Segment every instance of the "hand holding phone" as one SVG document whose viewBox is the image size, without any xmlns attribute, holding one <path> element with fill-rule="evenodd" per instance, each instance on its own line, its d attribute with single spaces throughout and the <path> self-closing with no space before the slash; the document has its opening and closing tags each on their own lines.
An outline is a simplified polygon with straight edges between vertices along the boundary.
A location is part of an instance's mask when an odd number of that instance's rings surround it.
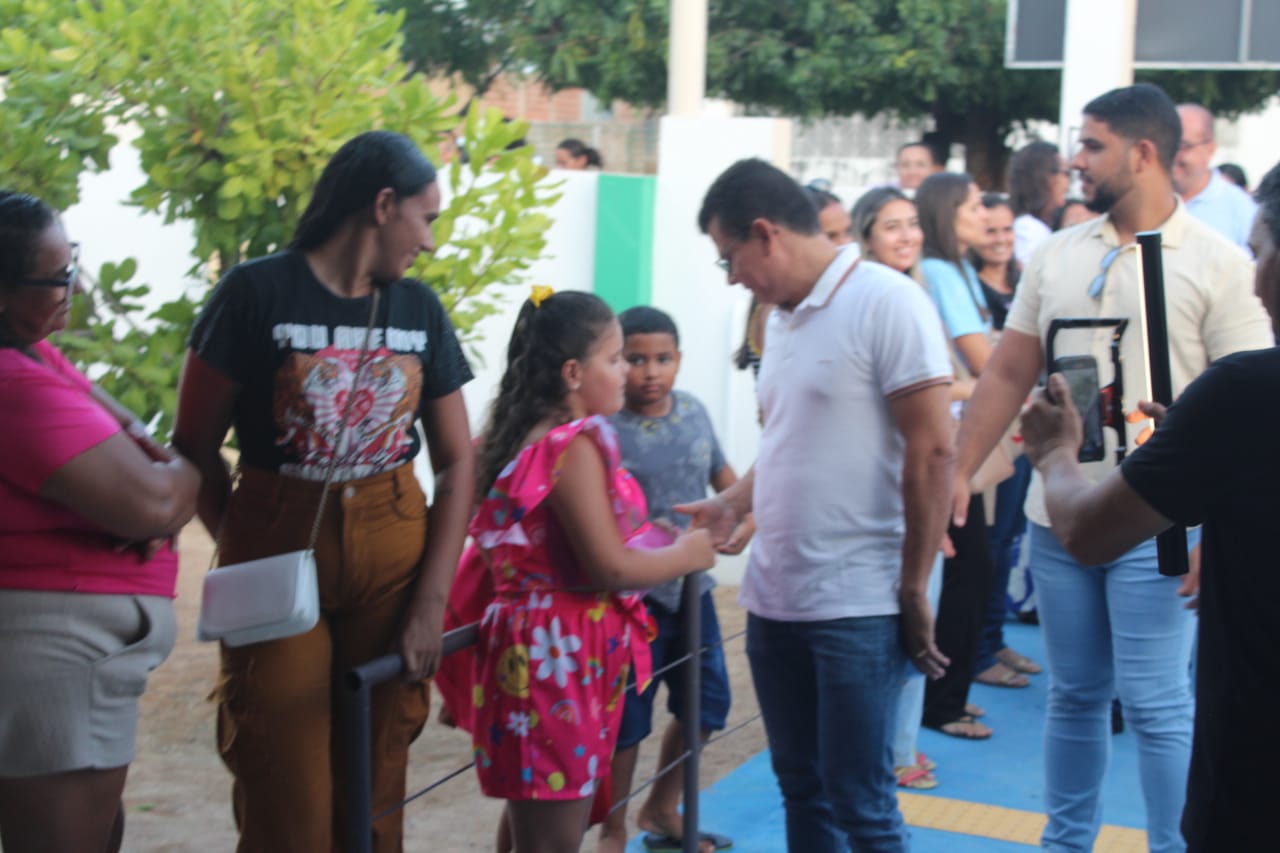
<svg viewBox="0 0 1280 853">
<path fill-rule="evenodd" d="M 1031 403 L 1023 410 L 1021 424 L 1026 455 L 1034 466 L 1039 467 L 1042 461 L 1058 450 L 1067 450 L 1077 456 L 1082 438 L 1082 424 L 1069 392 L 1069 385 L 1065 377 L 1057 372 L 1049 375 L 1047 385 L 1032 397 Z"/>
<path fill-rule="evenodd" d="M 1083 438 L 1078 456 L 1080 462 L 1100 461 L 1105 458 L 1105 444 L 1103 432 L 1103 409 L 1096 358 L 1087 355 L 1057 357 L 1051 367 L 1053 373 L 1061 373 L 1067 381 L 1074 406 L 1081 416 L 1083 427 Z"/>
</svg>

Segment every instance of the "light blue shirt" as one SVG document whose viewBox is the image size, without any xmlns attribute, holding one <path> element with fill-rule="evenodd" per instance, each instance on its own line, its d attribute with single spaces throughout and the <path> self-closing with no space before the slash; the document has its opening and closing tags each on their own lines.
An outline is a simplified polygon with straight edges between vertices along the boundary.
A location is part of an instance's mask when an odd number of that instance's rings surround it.
<svg viewBox="0 0 1280 853">
<path fill-rule="evenodd" d="M 988 334 L 991 329 L 991 319 L 975 268 L 966 260 L 962 261 L 963 275 L 954 263 L 937 258 L 926 258 L 921 261 L 920 269 L 926 283 L 928 292 L 936 305 L 950 339 L 954 340 L 970 334 Z"/>
<path fill-rule="evenodd" d="M 1248 246 L 1248 240 L 1256 213 L 1257 206 L 1248 193 L 1226 179 L 1214 168 L 1209 182 L 1201 192 L 1185 202 L 1188 212 L 1242 248 L 1252 256 Z"/>
</svg>

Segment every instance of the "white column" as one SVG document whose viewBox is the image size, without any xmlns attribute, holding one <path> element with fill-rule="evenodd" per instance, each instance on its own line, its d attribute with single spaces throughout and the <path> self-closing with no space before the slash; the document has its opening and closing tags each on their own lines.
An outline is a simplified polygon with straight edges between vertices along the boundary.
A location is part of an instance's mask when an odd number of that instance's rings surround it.
<svg viewBox="0 0 1280 853">
<path fill-rule="evenodd" d="M 1060 113 L 1060 147 L 1068 158 L 1075 153 L 1084 106 L 1094 98 L 1112 89 L 1132 85 L 1137 0 L 1068 0 L 1066 7 Z M 1030 4 L 1022 3 L 1024 9 Z"/>
<path fill-rule="evenodd" d="M 670 23 L 667 111 L 670 116 L 696 117 L 701 114 L 706 82 L 707 0 L 671 0 Z"/>
</svg>

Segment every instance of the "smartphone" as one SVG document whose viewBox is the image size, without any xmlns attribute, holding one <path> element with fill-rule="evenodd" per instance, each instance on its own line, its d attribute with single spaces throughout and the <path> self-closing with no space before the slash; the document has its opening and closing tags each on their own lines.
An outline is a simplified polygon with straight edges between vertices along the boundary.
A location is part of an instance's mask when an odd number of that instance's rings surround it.
<svg viewBox="0 0 1280 853">
<path fill-rule="evenodd" d="M 1092 355 L 1057 357 L 1052 366 L 1052 372 L 1062 373 L 1068 382 L 1073 402 L 1083 421 L 1083 441 L 1077 458 L 1082 462 L 1102 461 L 1105 457 L 1105 445 L 1103 433 L 1103 417 L 1097 361 Z"/>
</svg>

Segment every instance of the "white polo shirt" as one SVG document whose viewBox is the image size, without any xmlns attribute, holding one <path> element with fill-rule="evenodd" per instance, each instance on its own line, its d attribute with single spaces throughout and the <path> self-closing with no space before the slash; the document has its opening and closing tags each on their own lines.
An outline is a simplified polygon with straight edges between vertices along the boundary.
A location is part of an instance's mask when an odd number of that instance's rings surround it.
<svg viewBox="0 0 1280 853">
<path fill-rule="evenodd" d="M 1176 210 L 1160 228 L 1173 391 L 1176 396 L 1214 360 L 1237 351 L 1270 348 L 1275 342 L 1267 312 L 1254 292 L 1253 265 L 1240 249 L 1197 219 L 1178 200 Z M 1020 281 L 1004 328 L 1039 337 L 1043 348 L 1053 319 L 1110 317 L 1130 319 L 1129 326 L 1121 340 L 1125 412 L 1134 410 L 1138 401 L 1151 398 L 1145 369 L 1140 308 L 1140 254 L 1136 242 L 1121 248 L 1106 268 L 1100 300 L 1088 294 L 1109 253 L 1119 246 L 1118 234 L 1107 215 L 1054 234 L 1032 255 Z M 1100 383 L 1105 386 L 1114 380 L 1109 347 L 1112 330 L 1062 330 L 1055 339 L 1055 356 L 1092 354 L 1098 362 Z M 1050 521 L 1044 505 L 1043 482 L 1036 472 L 1026 501 L 1026 515 L 1035 523 L 1047 527 Z M 1107 458 L 1082 466 L 1087 477 L 1097 483 L 1114 467 L 1114 431 L 1106 429 Z M 1143 424 L 1126 426 L 1129 453 Z"/>
<path fill-rule="evenodd" d="M 904 528 L 902 486 L 904 440 L 893 419 L 888 398 L 914 385 L 949 382 L 952 371 L 938 314 L 922 288 L 912 280 L 878 263 L 862 260 L 840 287 L 836 285 L 856 260 L 855 252 L 843 249 L 794 312 L 776 309 L 770 315 L 757 390 L 764 422 L 752 496 L 757 528 L 739 600 L 751 613 L 774 620 L 803 621 L 896 614 Z"/>
</svg>

